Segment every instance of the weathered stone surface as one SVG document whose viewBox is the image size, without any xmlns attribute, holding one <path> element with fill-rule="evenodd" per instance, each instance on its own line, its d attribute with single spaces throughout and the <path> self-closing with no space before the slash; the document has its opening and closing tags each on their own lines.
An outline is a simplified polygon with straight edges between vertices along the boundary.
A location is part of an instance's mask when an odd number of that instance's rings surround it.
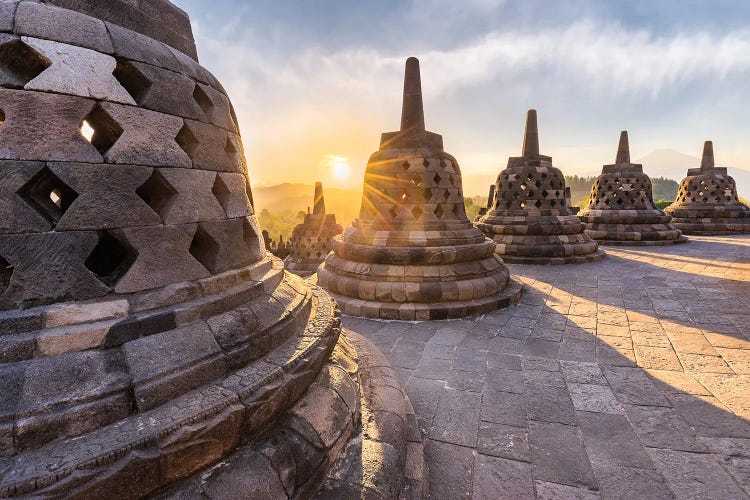
<svg viewBox="0 0 750 500">
<path fill-rule="evenodd" d="M 225 214 L 218 200 L 212 191 L 216 176 L 214 172 L 199 170 L 160 168 L 158 174 L 166 182 L 173 192 L 168 201 L 161 203 L 157 210 L 166 224 L 177 224 L 195 222 L 211 221 L 225 219 Z"/>
<path fill-rule="evenodd" d="M 66 96 L 37 92 L 31 92 L 0 89 L 0 106 L 6 118 L 0 128 L 0 159 L 64 161 L 77 161 L 91 163 L 102 163 L 102 158 L 98 151 L 80 133 L 80 124 L 95 105 L 94 101 L 71 96 Z M 39 141 L 39 135 L 43 130 L 45 140 Z"/>
<path fill-rule="evenodd" d="M 95 298 L 107 293 L 110 289 L 100 281 L 84 266 L 84 262 L 97 243 L 97 234 L 93 232 L 77 232 L 73 233 L 44 233 L 0 236 L 0 254 L 12 268 L 12 274 L 0 298 L 0 309 L 23 308 L 53 301 L 63 301 L 78 298 Z M 37 265 L 37 262 L 57 262 L 53 269 Z"/>
<path fill-rule="evenodd" d="M 112 23 L 107 22 L 106 27 L 110 34 L 114 48 L 114 55 L 120 58 L 144 62 L 155 66 L 164 68 L 179 72 L 180 66 L 172 52 L 167 46 L 154 39 L 131 30 Z"/>
<path fill-rule="evenodd" d="M 118 293 L 128 293 L 155 288 L 173 283 L 203 278 L 210 275 L 209 271 L 198 262 L 190 253 L 190 247 L 196 228 L 194 224 L 183 226 L 161 226 L 119 229 L 114 232 L 126 241 L 137 251 L 137 258 L 124 276 L 119 280 L 114 290 Z"/>
<path fill-rule="evenodd" d="M 13 30 L 15 13 L 19 2 L 17 1 L 5 1 L 0 4 L 0 32 L 9 32 Z"/>
<path fill-rule="evenodd" d="M 243 172 L 243 161 L 240 150 L 240 146 L 236 134 L 215 126 L 191 120 L 185 120 L 185 133 L 191 134 L 195 139 L 195 145 L 185 149 L 192 160 L 193 168 L 197 169 L 239 173 Z"/>
<path fill-rule="evenodd" d="M 173 116 L 138 108 L 130 107 L 109 103 L 103 103 L 99 107 L 101 115 L 96 115 L 103 122 L 114 122 L 122 132 L 104 154 L 105 160 L 109 163 L 154 166 L 165 166 L 189 168 L 191 165 L 188 156 L 178 143 L 176 139 L 183 125 L 182 119 Z M 93 125 L 96 134 L 97 124 Z"/>
<path fill-rule="evenodd" d="M 43 232 L 51 229 L 51 223 L 18 194 L 27 182 L 37 175 L 45 167 L 43 162 L 28 162 L 0 161 L 0 170 L 3 174 L 0 178 L 0 193 L 0 233 Z"/>
<path fill-rule="evenodd" d="M 16 12 L 15 25 L 15 32 L 19 34 L 56 41 L 88 48 L 102 53 L 111 54 L 113 50 L 112 43 L 104 23 L 100 20 L 74 11 L 40 3 L 24 1 L 20 3 Z"/>
<path fill-rule="evenodd" d="M 139 106 L 152 110 L 183 117 L 200 120 L 204 115 L 198 103 L 193 97 L 196 84 L 192 79 L 179 73 L 148 64 L 135 61 L 129 61 L 119 64 L 117 72 L 119 77 L 126 85 L 130 82 L 131 91 L 135 93 Z"/>
<path fill-rule="evenodd" d="M 56 225 L 59 230 L 94 229 L 106 229 L 142 225 L 155 225 L 160 223 L 161 219 L 135 192 L 152 174 L 152 168 L 121 165 L 104 167 L 100 165 L 57 163 L 51 163 L 49 169 L 79 194 Z"/>
<path fill-rule="evenodd" d="M 50 61 L 50 66 L 23 87 L 27 90 L 34 90 L 72 95 L 127 104 L 136 104 L 133 99 L 114 77 L 112 73 L 116 65 L 115 59 L 108 55 L 84 48 L 52 41 L 28 37 L 22 37 L 23 42 L 33 48 Z"/>
<path fill-rule="evenodd" d="M 237 127 L 232 117 L 233 113 L 230 102 L 224 93 L 210 86 L 198 83 L 198 87 L 203 93 L 207 99 L 206 105 L 204 107 L 204 114 L 209 123 L 231 131 L 236 131 Z M 205 76 L 211 77 L 210 72 Z"/>
</svg>

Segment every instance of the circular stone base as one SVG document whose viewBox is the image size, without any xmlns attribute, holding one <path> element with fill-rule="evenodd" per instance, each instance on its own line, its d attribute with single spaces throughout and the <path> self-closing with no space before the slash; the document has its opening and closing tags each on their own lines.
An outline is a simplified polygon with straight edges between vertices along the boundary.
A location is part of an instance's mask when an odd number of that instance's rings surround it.
<svg viewBox="0 0 750 500">
<path fill-rule="evenodd" d="M 594 253 L 586 255 L 578 255 L 559 257 L 531 257 L 523 256 L 501 255 L 503 261 L 508 264 L 546 265 L 579 264 L 596 262 L 604 258 L 606 254 L 603 250 L 598 250 Z"/>
<path fill-rule="evenodd" d="M 750 222 L 741 224 L 705 223 L 678 223 L 673 224 L 678 228 L 686 235 L 707 236 L 735 235 L 740 234 L 750 234 Z"/>
<path fill-rule="evenodd" d="M 510 278 L 505 289 L 499 294 L 480 299 L 454 302 L 425 304 L 426 303 L 388 303 L 355 299 L 328 292 L 336 301 L 343 314 L 351 316 L 388 320 L 420 321 L 456 319 L 488 312 L 508 307 L 515 304 L 520 298 L 522 290 L 522 284 Z"/>
<path fill-rule="evenodd" d="M 689 239 L 683 236 L 673 240 L 655 240 L 651 241 L 645 240 L 597 240 L 598 245 L 613 246 L 664 246 L 688 243 Z"/>
</svg>

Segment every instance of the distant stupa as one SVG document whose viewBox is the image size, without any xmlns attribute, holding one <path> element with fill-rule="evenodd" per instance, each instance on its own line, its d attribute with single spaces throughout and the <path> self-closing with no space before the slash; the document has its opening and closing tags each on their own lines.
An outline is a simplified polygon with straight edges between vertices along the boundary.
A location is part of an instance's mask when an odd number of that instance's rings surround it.
<svg viewBox="0 0 750 500">
<path fill-rule="evenodd" d="M 460 169 L 454 157 L 444 152 L 442 137 L 425 129 L 419 61 L 410 57 L 406 63 L 401 131 L 383 134 L 379 151 L 372 155 L 367 165 L 360 216 L 342 235 L 334 238 L 332 252 L 318 272 L 318 283 L 332 293 L 345 314 L 387 319 L 420 320 L 455 318 L 505 307 L 519 297 L 520 285 L 509 279 L 509 271 L 494 251 L 495 245 L 471 224 L 465 212 Z"/>
<path fill-rule="evenodd" d="M 713 141 L 705 141 L 701 164 L 699 168 L 689 169 L 686 178 L 682 180 L 675 202 L 666 208 L 665 212 L 673 217 L 673 224 L 686 234 L 701 235 L 739 234 L 750 233 L 750 209 L 739 200 L 735 180 L 729 176 L 725 167 L 715 167 Z"/>
<path fill-rule="evenodd" d="M 572 212 L 567 199 L 564 174 L 552 165 L 551 157 L 539 154 L 539 141 L 536 110 L 528 110 L 522 156 L 510 158 L 506 169 L 501 172 L 497 179 L 492 208 L 474 224 L 497 243 L 497 252 L 506 262 L 529 264 L 563 264 L 589 262 L 601 259 L 605 255 L 598 247 L 597 243 L 584 233 L 584 225 Z"/>
<path fill-rule="evenodd" d="M 285 260 L 286 269 L 291 272 L 303 277 L 307 277 L 314 273 L 330 251 L 333 237 L 342 233 L 343 229 L 336 221 L 335 215 L 326 213 L 322 183 L 316 182 L 315 186 L 313 212 L 305 215 L 303 222 L 295 227 L 291 238 L 291 253 Z"/>
<path fill-rule="evenodd" d="M 653 202 L 651 179 L 643 171 L 642 165 L 630 163 L 628 132 L 622 130 L 615 164 L 603 166 L 602 174 L 595 179 L 588 204 L 578 216 L 586 225 L 586 234 L 601 244 L 616 245 L 664 245 L 687 242 L 681 231 L 670 224 L 672 217 L 664 214 Z"/>
</svg>

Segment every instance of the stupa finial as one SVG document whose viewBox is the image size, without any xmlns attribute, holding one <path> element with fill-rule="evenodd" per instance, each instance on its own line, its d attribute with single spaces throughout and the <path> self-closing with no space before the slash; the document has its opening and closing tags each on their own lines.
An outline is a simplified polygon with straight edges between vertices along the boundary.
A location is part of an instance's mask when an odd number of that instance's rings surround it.
<svg viewBox="0 0 750 500">
<path fill-rule="evenodd" d="M 315 185 L 313 214 L 325 214 L 325 202 L 323 193 L 322 182 L 316 182 Z"/>
<path fill-rule="evenodd" d="M 701 169 L 710 169 L 715 167 L 714 154 L 713 149 L 713 145 L 712 141 L 705 141 L 704 146 L 701 165 Z"/>
<path fill-rule="evenodd" d="M 411 130 L 418 131 L 425 131 L 425 126 L 419 60 L 414 57 L 409 57 L 406 62 L 405 71 L 401 128 L 402 132 Z"/>
<path fill-rule="evenodd" d="M 524 157 L 534 157 L 539 156 L 539 141 L 537 119 L 537 114 L 536 110 L 532 109 L 528 111 L 526 125 L 522 155 Z"/>
<path fill-rule="evenodd" d="M 628 131 L 622 131 L 620 135 L 618 149 L 616 157 L 615 164 L 619 165 L 626 164 L 630 164 L 630 155 L 629 146 Z"/>
</svg>

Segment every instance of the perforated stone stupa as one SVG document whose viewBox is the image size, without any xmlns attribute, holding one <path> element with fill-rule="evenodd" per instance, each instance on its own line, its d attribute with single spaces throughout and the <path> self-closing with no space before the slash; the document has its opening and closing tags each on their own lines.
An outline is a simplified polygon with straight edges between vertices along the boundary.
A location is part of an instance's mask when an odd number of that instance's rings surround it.
<svg viewBox="0 0 750 500">
<path fill-rule="evenodd" d="M 443 150 L 442 136 L 425 130 L 419 62 L 411 57 L 406 63 L 401 131 L 383 134 L 379 151 L 371 156 L 366 169 L 360 217 L 333 241 L 333 250 L 318 273 L 318 283 L 335 296 L 345 314 L 387 319 L 420 320 L 454 318 L 507 306 L 519 296 L 520 286 L 509 279 L 509 272 L 494 251 L 495 244 L 473 227 L 466 214 L 463 201 L 461 173 L 457 160 Z"/>
<path fill-rule="evenodd" d="M 653 201 L 651 180 L 643 171 L 642 165 L 630 163 L 629 143 L 627 131 L 621 133 L 615 164 L 603 166 L 602 174 L 596 178 L 593 184 L 589 203 L 579 215 L 580 219 L 586 224 L 586 234 L 601 244 L 616 245 L 664 245 L 687 242 L 681 231 L 670 224 L 671 216 L 665 214 L 657 208 Z"/>
<path fill-rule="evenodd" d="M 686 234 L 705 235 L 740 234 L 750 233 L 750 209 L 739 200 L 735 180 L 729 176 L 726 167 L 715 167 L 713 141 L 705 141 L 700 168 L 689 169 L 686 178 L 681 181 L 675 202 L 666 208 L 665 212 L 673 217 L 673 224 Z"/>
<path fill-rule="evenodd" d="M 500 173 L 496 182 L 493 207 L 475 225 L 497 243 L 497 252 L 506 262 L 529 264 L 560 264 L 590 262 L 601 259 L 604 255 L 597 243 L 584 233 L 584 225 L 571 211 L 566 195 L 565 179 L 561 171 L 553 166 L 551 157 L 539 154 L 539 142 L 536 110 L 529 110 L 527 117 L 522 156 L 509 158 L 507 168 Z"/>
<path fill-rule="evenodd" d="M 315 272 L 331 250 L 331 245 L 333 237 L 343 232 L 342 226 L 336 223 L 335 215 L 326 213 L 322 184 L 318 181 L 315 185 L 313 209 L 311 213 L 306 214 L 303 222 L 294 228 L 291 240 L 292 252 L 290 256 L 285 259 L 285 265 L 288 270 L 303 277 L 309 276 Z"/>
<path fill-rule="evenodd" d="M 253 209 L 249 180 L 232 107 L 220 83 L 197 62 L 188 16 L 166 0 L 99 0 L 93 2 L 49 1 L 0 1 L 0 415 L 0 497 L 49 498 L 138 498 L 170 486 L 169 498 L 307 498 L 321 488 L 359 497 L 361 492 L 394 499 L 407 486 L 416 498 L 421 478 L 404 476 L 405 463 L 419 463 L 419 433 L 413 425 L 413 411 L 401 392 L 389 387 L 389 398 L 382 397 L 380 380 L 396 378 L 378 351 L 354 334 L 342 334 L 336 305 L 324 291 L 283 270 L 282 263 L 265 252 Z M 361 420 L 382 429 L 381 414 L 393 415 L 387 436 L 363 435 Z M 371 381 L 366 388 L 358 385 L 360 375 Z M 389 455 L 369 451 L 384 448 L 387 440 Z"/>
</svg>

